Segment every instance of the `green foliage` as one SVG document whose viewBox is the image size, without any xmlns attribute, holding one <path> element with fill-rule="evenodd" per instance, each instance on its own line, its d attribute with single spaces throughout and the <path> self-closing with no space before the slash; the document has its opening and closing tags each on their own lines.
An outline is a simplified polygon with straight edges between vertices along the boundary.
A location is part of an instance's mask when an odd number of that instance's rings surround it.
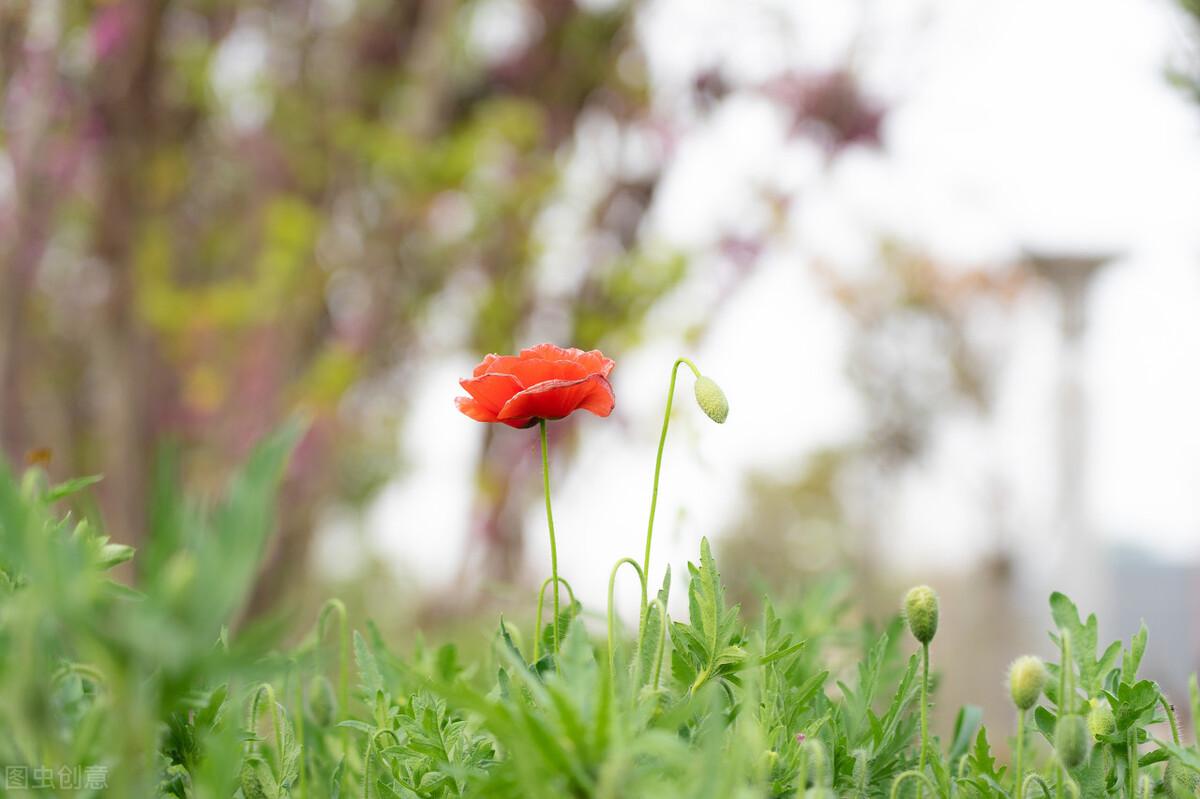
<svg viewBox="0 0 1200 799">
<path fill-rule="evenodd" d="M 932 799 L 1016 799 L 1063 787 L 1064 797 L 1190 796 L 1200 771 L 1200 752 L 1181 741 L 1160 687 L 1137 674 L 1148 640 L 1144 626 L 1129 642 L 1099 649 L 1094 616 L 1084 621 L 1066 596 L 1050 597 L 1055 641 L 1069 634 L 1072 658 L 1046 667 L 1071 690 L 1069 700 L 1054 682 L 1030 717 L 1043 742 L 1027 736 L 1025 788 L 992 748 L 1010 729 L 985 729 L 979 708 L 964 707 L 945 738 L 931 737 L 923 772 L 917 772 L 921 666 L 898 616 L 881 631 L 847 623 L 837 593 L 821 590 L 779 610 L 767 599 L 753 624 L 728 602 L 708 541 L 688 569 L 687 622 L 669 618 L 669 573 L 647 615 L 642 649 L 622 641 L 611 658 L 592 638 L 578 602 L 563 608 L 557 652 L 549 621 L 523 635 L 502 619 L 487 657 L 464 663 L 455 647 L 407 643 L 403 653 L 372 625 L 352 632 L 336 600 L 322 610 L 310 635 L 290 650 L 278 649 L 275 624 L 236 625 L 272 524 L 273 494 L 297 432 L 289 428 L 258 447 L 215 504 L 182 499 L 165 464 L 154 492 L 154 526 L 136 592 L 113 581 L 110 571 L 133 555 L 87 523 L 57 509 L 86 480 L 50 488 L 41 473 L 0 477 L 0 762 L 7 766 L 105 768 L 106 789 L 90 795 L 275 799 L 286 797 L 546 797 L 912 797 L 919 790 Z M 1071 756 L 1057 758 L 1052 747 L 1062 716 L 1074 727 Z M 1111 710 L 1112 724 L 1089 730 L 1078 713 L 1098 706 Z M 517 643 L 535 637 L 542 653 L 536 660 Z M 1169 720 L 1172 740 L 1161 740 L 1153 726 Z"/>
</svg>

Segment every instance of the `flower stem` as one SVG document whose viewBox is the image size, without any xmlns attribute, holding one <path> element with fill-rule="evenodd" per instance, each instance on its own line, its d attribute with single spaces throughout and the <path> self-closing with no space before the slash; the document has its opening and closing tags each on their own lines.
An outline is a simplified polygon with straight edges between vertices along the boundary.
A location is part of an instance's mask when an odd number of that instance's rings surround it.
<svg viewBox="0 0 1200 799">
<path fill-rule="evenodd" d="M 1071 681 L 1073 670 L 1071 655 L 1071 640 L 1070 633 L 1065 630 L 1060 630 L 1060 648 L 1061 652 L 1059 676 L 1058 718 L 1057 723 L 1061 724 L 1064 716 L 1071 713 L 1073 688 Z M 1057 758 L 1058 762 L 1056 788 L 1056 797 L 1062 799 L 1064 795 L 1064 775 L 1066 770 L 1062 763 L 1061 758 Z M 1134 783 L 1130 782 L 1130 796 L 1133 796 Z"/>
<path fill-rule="evenodd" d="M 1181 745 L 1181 741 L 1177 722 L 1173 706 L 1165 696 L 1159 693 L 1159 702 L 1166 712 L 1169 722 L 1173 740 L 1176 746 Z"/>
<path fill-rule="evenodd" d="M 614 592 L 616 576 L 621 566 L 627 564 L 635 570 L 640 582 L 644 585 L 645 581 L 640 567 L 634 559 L 629 557 L 624 557 L 616 562 L 611 571 L 608 587 L 608 597 L 607 614 L 608 654 L 610 677 L 614 684 L 616 677 L 615 654 L 615 621 Z"/>
<path fill-rule="evenodd" d="M 920 727 L 921 743 L 919 757 L 918 772 L 923 775 L 925 770 L 926 752 L 928 744 L 928 701 L 927 696 L 929 677 L 929 644 L 925 641 L 922 645 L 922 675 L 920 697 Z M 920 798 L 923 792 L 923 785 L 919 784 L 917 792 L 918 799 Z"/>
<path fill-rule="evenodd" d="M 566 588 L 570 602 L 569 607 L 573 607 L 577 601 L 572 588 L 565 578 L 548 577 L 543 582 L 538 594 L 535 624 L 533 630 L 533 663 L 538 662 L 540 652 L 541 631 L 545 593 L 548 586 L 553 582 L 559 583 Z"/>
<path fill-rule="evenodd" d="M 553 633 L 554 653 L 556 658 L 559 650 L 559 580 L 558 576 L 556 544 L 550 494 L 547 439 L 545 419 L 539 419 L 539 427 L 543 475 L 543 482 L 547 522 L 549 534 L 553 587 Z"/>
<path fill-rule="evenodd" d="M 662 428 L 656 457 L 652 488 L 652 492 L 642 572 L 643 576 L 639 629 L 639 648 L 644 634 L 645 618 L 648 606 L 648 588 L 651 547 L 662 461 L 670 421 L 677 374 L 680 365 L 685 364 L 690 368 L 696 378 L 702 376 L 692 360 L 681 357 L 675 361 L 672 368 Z"/>
<path fill-rule="evenodd" d="M 1024 737 L 1026 709 L 1019 709 L 1018 714 L 1015 761 L 1015 777 L 1014 784 L 1016 792 L 1015 799 L 1022 799 L 1023 787 L 1023 763 Z"/>
</svg>

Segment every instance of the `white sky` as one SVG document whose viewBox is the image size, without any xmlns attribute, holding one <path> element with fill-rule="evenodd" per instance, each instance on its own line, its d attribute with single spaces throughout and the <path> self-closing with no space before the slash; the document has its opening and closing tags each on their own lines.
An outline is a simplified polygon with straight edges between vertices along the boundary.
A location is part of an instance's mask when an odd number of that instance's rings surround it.
<svg viewBox="0 0 1200 799">
<path fill-rule="evenodd" d="M 813 147 L 787 140 L 779 116 L 764 102 L 737 100 L 685 132 L 647 231 L 665 244 L 700 251 L 717 229 L 763 223 L 755 197 L 762 184 L 798 189 L 801 201 L 757 273 L 724 310 L 695 361 L 724 386 L 733 407 L 725 427 L 712 425 L 690 402 L 691 377 L 682 377 L 660 499 L 655 564 L 695 557 L 699 536 L 716 534 L 738 511 L 740 480 L 748 470 L 795 463 L 806 451 L 855 436 L 863 419 L 843 371 L 847 325 L 804 268 L 817 255 L 851 268 L 865 268 L 881 231 L 974 267 L 1011 258 L 1025 245 L 1124 252 L 1094 288 L 1085 364 L 1091 419 L 1086 509 L 1097 533 L 1110 540 L 1134 540 L 1168 557 L 1200 557 L 1200 240 L 1200 111 L 1165 83 L 1167 57 L 1187 52 L 1188 38 L 1169 3 L 1140 0 L 995 0 L 868 3 L 655 0 L 641 20 L 653 78 L 665 109 L 697 65 L 721 61 L 743 80 L 765 77 L 784 65 L 832 67 L 853 47 L 856 67 L 873 90 L 891 103 L 883 154 L 853 153 L 828 172 Z M 961 565 L 977 554 L 993 524 L 984 499 L 998 480 L 1011 501 L 1006 520 L 1033 545 L 1047 534 L 1053 509 L 1056 322 L 1050 295 L 1034 291 L 1014 310 L 993 417 L 945 419 L 928 458 L 897 479 L 890 499 L 889 554 L 900 567 Z M 640 558 L 654 452 L 669 366 L 679 347 L 651 335 L 652 345 L 623 357 L 613 375 L 621 423 L 587 418 L 581 426 L 581 450 L 571 473 L 556 476 L 555 501 L 561 569 L 588 603 L 603 606 L 608 566 L 623 554 Z M 412 471 L 383 493 L 365 520 L 369 540 L 430 586 L 451 578 L 465 537 L 471 468 L 483 430 L 457 413 L 451 401 L 477 353 L 432 364 L 416 388 L 415 410 L 402 439 Z M 528 512 L 528 560 L 538 573 L 549 570 L 543 518 L 536 504 Z M 570 269 L 570 236 L 547 233 L 547 274 Z M 654 323 L 667 330 L 688 298 L 706 295 L 698 284 L 658 311 Z M 575 166 L 570 180 L 587 188 L 587 168 Z M 331 546 L 350 522 L 331 523 Z"/>
</svg>

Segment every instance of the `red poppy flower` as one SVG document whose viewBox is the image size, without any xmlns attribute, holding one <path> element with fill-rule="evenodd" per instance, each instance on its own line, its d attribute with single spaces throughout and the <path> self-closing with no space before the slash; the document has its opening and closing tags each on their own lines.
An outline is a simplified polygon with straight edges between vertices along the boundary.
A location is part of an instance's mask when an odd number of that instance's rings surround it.
<svg viewBox="0 0 1200 799">
<path fill-rule="evenodd" d="M 574 348 L 564 349 L 551 344 L 541 344 L 523 350 L 516 356 L 487 355 L 474 370 L 473 377 L 459 381 L 470 397 L 456 397 L 457 408 L 464 414 L 480 422 L 500 422 L 516 428 L 530 427 L 540 419 L 561 419 L 582 408 L 604 418 L 613 410 L 615 399 L 608 377 L 615 363 L 597 350 L 587 352 Z"/>
</svg>

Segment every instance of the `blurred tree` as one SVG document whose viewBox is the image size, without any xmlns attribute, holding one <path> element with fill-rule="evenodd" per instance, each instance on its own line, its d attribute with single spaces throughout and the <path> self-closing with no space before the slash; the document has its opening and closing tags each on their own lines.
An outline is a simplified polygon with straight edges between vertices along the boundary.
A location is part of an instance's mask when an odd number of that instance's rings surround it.
<svg viewBox="0 0 1200 799">
<path fill-rule="evenodd" d="M 135 543 L 146 528 L 147 489 L 157 441 L 166 437 L 181 442 L 189 481 L 208 487 L 282 416 L 303 409 L 313 420 L 293 466 L 273 575 L 304 558 L 315 503 L 331 496 L 364 498 L 394 467 L 392 437 L 409 365 L 423 349 L 509 350 L 546 302 L 562 308 L 581 347 L 632 333 L 649 306 L 682 276 L 683 261 L 636 255 L 636 225 L 655 188 L 656 173 L 611 174 L 609 191 L 597 201 L 590 234 L 616 245 L 598 252 L 573 290 L 548 299 L 538 295 L 536 221 L 559 187 L 559 160 L 585 113 L 633 125 L 646 107 L 626 3 L 594 11 L 565 0 L 512 3 L 458 1 L 206 0 L 15 0 L 0 8 L 0 223 L 4 282 L 0 298 L 0 441 L 14 463 L 34 448 L 51 450 L 56 474 L 103 472 L 102 501 L 117 539 Z M 449 297 L 466 317 L 467 341 L 430 341 L 424 327 L 431 304 Z M 262 582 L 263 597 L 276 597 L 280 580 Z"/>
</svg>

